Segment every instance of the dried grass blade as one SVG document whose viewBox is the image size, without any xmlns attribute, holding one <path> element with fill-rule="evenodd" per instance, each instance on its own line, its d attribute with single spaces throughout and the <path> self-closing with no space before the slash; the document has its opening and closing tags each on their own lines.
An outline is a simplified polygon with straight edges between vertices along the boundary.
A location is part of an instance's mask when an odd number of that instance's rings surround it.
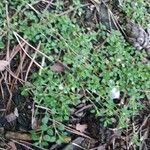
<svg viewBox="0 0 150 150">
<path fill-rule="evenodd" d="M 31 67 L 37 55 L 37 51 L 35 51 L 33 58 L 30 63 L 25 76 L 25 81 L 27 81 L 28 75 Z M 40 42 L 37 47 L 38 50 L 40 47 Z"/>
<path fill-rule="evenodd" d="M 17 33 L 15 32 L 13 32 L 15 36 L 17 39 L 18 40 L 19 40 L 18 37 L 28 45 L 34 50 L 38 52 L 40 54 L 47 58 L 49 60 L 51 60 L 47 55 L 40 51 L 36 48 L 34 47 L 30 44 L 23 38 Z"/>
<path fill-rule="evenodd" d="M 42 69 L 42 66 L 39 64 L 34 60 L 33 59 L 26 51 L 22 46 L 20 41 L 16 34 L 15 33 L 14 31 L 14 36 L 15 36 L 17 40 L 20 45 L 20 46 L 26 55 L 32 60 L 33 60 L 33 61 L 38 67 Z M 23 37 L 22 39 L 24 40 Z M 26 40 L 25 42 L 27 43 Z M 31 47 L 29 44 L 28 45 Z M 35 49 L 35 48 L 34 47 L 34 49 Z"/>
</svg>

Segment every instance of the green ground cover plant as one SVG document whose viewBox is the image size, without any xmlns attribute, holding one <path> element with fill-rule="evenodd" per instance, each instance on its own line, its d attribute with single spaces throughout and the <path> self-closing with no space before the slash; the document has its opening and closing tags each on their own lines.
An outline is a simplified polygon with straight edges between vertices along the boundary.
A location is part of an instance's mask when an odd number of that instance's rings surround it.
<svg viewBox="0 0 150 150">
<path fill-rule="evenodd" d="M 144 0 L 132 0 L 134 1 L 128 0 L 123 0 L 120 2 L 121 6 L 122 9 L 129 18 L 134 22 L 140 23 L 141 24 L 146 25 L 146 24 L 148 21 L 145 16 L 146 14 L 146 10 L 147 12 L 146 8 L 146 4 Z"/>
<path fill-rule="evenodd" d="M 135 115 L 142 107 L 142 102 L 140 99 L 144 98 L 145 96 L 144 90 L 148 89 L 150 83 L 148 79 L 149 79 L 149 64 L 143 65 L 142 60 L 144 55 L 137 51 L 126 43 L 121 35 L 118 31 L 114 31 L 106 37 L 107 41 L 107 45 L 96 49 L 92 48 L 95 46 L 91 43 L 96 39 L 96 36 L 100 36 L 100 32 L 96 33 L 85 33 L 80 30 L 80 32 L 74 30 L 75 36 L 66 34 L 66 31 L 72 30 L 73 25 L 75 30 L 79 28 L 74 25 L 69 19 L 66 26 L 65 32 L 61 31 L 60 33 L 64 41 L 68 41 L 67 44 L 61 42 L 61 46 L 56 49 L 61 49 L 66 50 L 61 58 L 62 62 L 71 66 L 71 67 L 62 74 L 54 72 L 48 66 L 39 73 L 35 73 L 32 77 L 31 82 L 33 85 L 29 88 L 33 93 L 34 101 L 38 104 L 50 109 L 51 111 L 49 118 L 53 119 L 60 122 L 69 120 L 69 112 L 71 105 L 75 106 L 80 102 L 81 96 L 78 91 L 83 88 L 92 94 L 84 96 L 84 102 L 88 102 L 93 104 L 93 108 L 90 112 L 95 114 L 96 117 L 101 116 L 104 120 L 104 125 L 107 126 L 112 123 L 113 116 L 118 116 L 119 119 L 118 124 L 118 128 L 124 128 L 128 126 L 126 122 L 128 118 Z M 128 97 L 128 103 L 120 107 L 116 104 L 114 102 L 109 95 L 110 92 L 113 87 L 118 87 L 123 94 L 124 98 Z M 57 133 L 59 132 L 59 128 L 56 133 L 54 131 L 53 135 L 57 140 Z M 55 45 L 59 46 L 60 41 L 54 40 Z M 48 124 L 42 121 L 43 125 L 40 127 L 42 127 Z M 53 124 L 49 127 L 53 129 Z M 64 23 L 61 21 L 63 27 Z M 61 130 L 60 134 L 63 132 Z"/>
<path fill-rule="evenodd" d="M 107 127 L 113 124 L 113 118 L 118 119 L 116 128 L 127 128 L 130 121 L 129 117 L 134 117 L 143 106 L 142 101 L 146 95 L 145 91 L 149 88 L 150 83 L 149 79 L 150 65 L 149 63 L 143 63 L 145 52 L 140 52 L 127 43 L 119 31 L 108 32 L 104 26 L 100 24 L 97 24 L 96 30 L 91 30 L 89 31 L 79 25 L 78 21 L 75 17 L 71 18 L 68 14 L 62 14 L 62 10 L 64 9 L 63 2 L 57 1 L 54 4 L 55 9 L 51 10 L 43 9 L 43 13 L 37 12 L 29 7 L 27 7 L 28 2 L 34 3 L 34 1 L 15 0 L 9 2 L 12 15 L 10 20 L 7 20 L 7 11 L 8 7 L 7 2 L 0 2 L 0 49 L 4 51 L 6 43 L 5 39 L 8 38 L 12 44 L 16 45 L 17 42 L 14 36 L 14 32 L 18 33 L 31 44 L 35 46 L 40 42 L 40 49 L 49 59 L 39 56 L 35 59 L 42 64 L 43 68 L 32 74 L 22 91 L 22 95 L 32 95 L 35 104 L 47 109 L 42 115 L 39 131 L 31 131 L 32 137 L 36 144 L 42 147 L 46 146 L 51 142 L 63 143 L 70 135 L 65 129 L 64 124 L 69 121 L 70 115 L 70 108 L 74 107 L 81 102 L 94 105 L 89 112 L 97 118 L 99 117 L 103 118 L 103 125 Z M 132 7 L 132 2 L 130 0 L 122 2 L 122 9 L 135 21 L 139 22 L 144 15 L 145 9 L 143 0 L 139 0 L 134 3 L 134 7 Z M 122 103 L 117 104 L 110 95 L 110 93 L 113 88 L 117 88 L 120 92 L 123 100 Z M 74 15 L 80 16 L 82 13 L 82 4 L 78 1 L 73 1 L 72 7 Z M 67 66 L 61 73 L 51 69 L 51 66 L 56 64 L 59 61 Z M 84 96 L 80 93 L 83 89 L 86 93 Z M 40 115 L 37 111 L 35 115 Z M 134 138 L 136 144 L 138 143 L 136 139 Z M 99 39 L 102 39 L 102 43 Z"/>
</svg>

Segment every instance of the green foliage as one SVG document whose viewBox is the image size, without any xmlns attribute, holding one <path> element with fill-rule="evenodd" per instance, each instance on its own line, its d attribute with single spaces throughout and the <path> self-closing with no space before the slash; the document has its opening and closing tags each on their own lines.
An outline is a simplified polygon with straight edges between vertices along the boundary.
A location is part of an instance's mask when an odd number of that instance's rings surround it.
<svg viewBox="0 0 150 150">
<path fill-rule="evenodd" d="M 50 141 L 60 143 L 68 136 L 63 125 L 58 124 L 57 122 L 65 122 L 69 120 L 70 114 L 70 107 L 75 106 L 82 101 L 83 102 L 93 103 L 93 107 L 91 111 L 96 117 L 99 116 L 103 117 L 105 126 L 112 124 L 112 118 L 117 115 L 118 119 L 118 128 L 123 128 L 128 126 L 127 122 L 130 117 L 135 115 L 142 107 L 141 98 L 145 97 L 144 91 L 148 89 L 150 84 L 149 77 L 150 68 L 149 63 L 143 65 L 142 60 L 144 56 L 144 52 L 142 53 L 137 51 L 131 46 L 126 43 L 121 34 L 117 31 L 112 31 L 109 35 L 106 31 L 104 27 L 97 25 L 97 31 L 87 31 L 78 25 L 75 18 L 71 19 L 68 15 L 62 15 L 62 11 L 64 7 L 62 2 L 58 0 L 54 3 L 55 9 L 51 11 L 46 10 L 42 13 L 37 13 L 33 10 L 27 7 L 27 1 L 14 0 L 10 2 L 10 8 L 16 12 L 16 14 L 12 15 L 8 26 L 6 19 L 5 7 L 6 3 L 2 2 L 0 4 L 0 28 L 2 28 L 3 35 L 0 39 L 0 49 L 4 48 L 3 40 L 4 40 L 8 34 L 12 44 L 16 43 L 16 39 L 13 35 L 13 31 L 17 32 L 34 45 L 38 45 L 39 41 L 41 44 L 41 51 L 51 58 L 51 62 L 45 62 L 42 70 L 33 74 L 30 80 L 22 92 L 23 96 L 32 91 L 34 102 L 38 105 L 46 108 L 51 112 L 44 113 L 40 126 L 40 130 L 38 132 L 32 131 L 32 136 L 37 145 L 44 146 L 48 145 Z M 128 0 L 122 2 L 122 6 L 127 15 L 136 21 L 141 21 L 140 19 L 144 17 L 145 8 L 144 7 L 143 0 L 134 1 L 132 3 Z M 109 95 L 112 88 L 117 86 L 123 94 L 123 98 L 128 99 L 119 107 Z M 58 73 L 51 70 L 50 66 L 58 59 L 71 68 L 62 73 Z M 73 13 L 79 15 L 82 13 L 81 4 L 79 0 L 73 0 L 73 3 L 70 9 L 74 9 Z M 83 96 L 79 93 L 83 88 L 88 94 Z M 98 39 L 103 39 L 107 41 L 103 46 Z M 32 5 L 35 1 L 30 1 Z"/>
<path fill-rule="evenodd" d="M 52 122 L 54 123 L 50 125 L 48 124 L 50 120 L 49 121 L 50 117 L 48 114 L 45 114 L 45 115 L 42 120 L 41 123 L 40 128 L 40 132 L 31 131 L 31 135 L 33 140 L 36 141 L 35 144 L 43 147 L 48 145 L 49 142 L 55 142 L 59 144 L 63 142 L 64 142 L 64 140 L 68 138 L 68 134 L 65 132 L 65 128 L 64 125 L 60 124 L 55 123 L 57 122 Z"/>
<path fill-rule="evenodd" d="M 134 22 L 138 23 L 145 24 L 146 19 L 147 21 L 146 16 L 146 4 L 144 0 L 122 0 L 121 5 L 121 7 L 128 17 Z"/>
<path fill-rule="evenodd" d="M 127 126 L 126 121 L 130 116 L 134 116 L 140 108 L 142 108 L 141 104 L 139 100 L 145 96 L 145 93 L 139 92 L 145 89 L 148 89 L 150 83 L 148 79 L 149 73 L 149 63 L 143 65 L 141 61 L 143 56 L 139 52 L 135 52 L 133 48 L 131 46 L 127 45 L 125 41 L 123 40 L 121 34 L 115 31 L 107 39 L 108 43 L 109 43 L 107 47 L 104 47 L 102 51 L 103 53 L 102 58 L 103 56 L 102 60 L 105 60 L 104 63 L 105 68 L 103 68 L 102 75 L 102 81 L 105 93 L 101 96 L 105 96 L 107 92 L 107 87 L 111 87 L 118 86 L 119 88 L 125 95 L 130 97 L 128 100 L 128 104 L 121 108 L 116 110 L 115 105 L 106 97 L 107 101 L 106 102 L 106 115 L 104 116 L 109 116 L 113 114 L 119 115 L 119 127 L 125 127 Z"/>
<path fill-rule="evenodd" d="M 142 64 L 141 59 L 142 61 L 143 54 L 141 54 L 132 47 L 127 44 L 119 32 L 115 31 L 108 35 L 107 40 L 107 44 L 93 51 L 94 46 L 92 43 L 95 38 L 96 40 L 96 33 L 84 33 L 80 28 L 78 33 L 77 26 L 74 30 L 76 37 L 68 37 L 69 35 L 62 31 L 60 33 L 67 44 L 61 45 L 60 48 L 63 46 L 64 51 L 66 48 L 66 53 L 62 56 L 62 60 L 67 64 L 72 66 L 70 70 L 66 70 L 63 74 L 61 74 L 54 72 L 48 67 L 42 70 L 40 74 L 36 73 L 32 76 L 31 84 L 33 82 L 32 90 L 34 97 L 35 102 L 41 105 L 50 109 L 51 113 L 50 118 L 53 118 L 57 121 L 61 122 L 69 119 L 69 106 L 79 104 L 81 96 L 78 91 L 83 88 L 92 94 L 85 96 L 84 101 L 88 101 L 93 104 L 94 108 L 90 111 L 97 116 L 102 116 L 104 119 L 104 125 L 106 126 L 113 123 L 111 118 L 115 116 L 119 117 L 118 126 L 119 128 L 123 128 L 128 126 L 127 122 L 130 117 L 135 115 L 142 106 L 140 99 L 144 97 L 145 93 L 140 91 L 148 89 L 150 84 L 149 77 L 149 64 Z M 119 90 L 124 93 L 124 97 L 128 97 L 128 103 L 119 108 L 109 96 L 109 93 L 111 89 L 116 86 L 119 87 Z M 70 21 L 67 22 L 71 25 L 65 27 L 67 31 L 71 30 L 73 25 Z M 92 96 L 95 94 L 97 95 L 96 97 Z M 82 40 L 84 42 L 78 42 Z M 52 41 L 55 42 L 60 42 L 58 41 Z M 64 21 L 62 25 L 64 25 Z"/>
<path fill-rule="evenodd" d="M 0 49 L 3 49 L 5 46 L 3 42 L 1 40 L 0 42 Z"/>
</svg>

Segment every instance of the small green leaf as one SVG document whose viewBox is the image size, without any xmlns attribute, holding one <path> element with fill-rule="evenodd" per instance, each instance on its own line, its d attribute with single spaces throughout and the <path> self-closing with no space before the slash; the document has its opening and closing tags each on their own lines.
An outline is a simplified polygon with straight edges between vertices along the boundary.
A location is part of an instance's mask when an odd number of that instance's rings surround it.
<svg viewBox="0 0 150 150">
<path fill-rule="evenodd" d="M 44 147 L 44 146 L 48 146 L 48 142 L 42 141 L 41 145 Z"/>
<path fill-rule="evenodd" d="M 52 138 L 48 135 L 44 135 L 43 138 L 43 140 L 49 142 L 51 139 Z"/>
<path fill-rule="evenodd" d="M 47 124 L 49 119 L 48 116 L 45 116 L 42 120 L 43 125 L 44 124 Z"/>
<path fill-rule="evenodd" d="M 47 131 L 48 136 L 49 135 L 53 135 L 54 133 L 54 131 L 53 130 L 49 128 Z"/>
<path fill-rule="evenodd" d="M 55 142 L 56 141 L 56 137 L 54 136 L 50 138 L 50 142 Z"/>
<path fill-rule="evenodd" d="M 59 138 L 56 142 L 57 144 L 61 144 L 63 141 L 60 139 Z"/>
<path fill-rule="evenodd" d="M 64 131 L 65 130 L 65 126 L 62 124 L 61 123 L 58 127 L 58 128 L 60 131 Z"/>
<path fill-rule="evenodd" d="M 0 49 L 3 49 L 5 46 L 3 42 L 1 40 L 0 42 Z"/>
<path fill-rule="evenodd" d="M 42 126 L 40 127 L 42 131 L 46 131 L 48 128 L 49 127 L 45 124 L 42 124 L 44 125 L 40 125 Z"/>
</svg>

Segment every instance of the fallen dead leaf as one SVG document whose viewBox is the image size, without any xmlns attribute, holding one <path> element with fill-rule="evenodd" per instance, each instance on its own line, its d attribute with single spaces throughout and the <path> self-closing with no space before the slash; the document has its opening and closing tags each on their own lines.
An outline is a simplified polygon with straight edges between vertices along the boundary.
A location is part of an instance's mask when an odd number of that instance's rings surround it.
<svg viewBox="0 0 150 150">
<path fill-rule="evenodd" d="M 61 73 L 65 71 L 65 69 L 66 69 L 70 68 L 65 64 L 59 61 L 57 61 L 57 62 L 53 64 L 50 68 L 52 71 L 56 72 Z"/>
<path fill-rule="evenodd" d="M 14 142 L 9 142 L 8 144 L 10 148 L 9 150 L 17 150 L 17 148 Z"/>
<path fill-rule="evenodd" d="M 5 138 L 8 139 L 20 140 L 27 141 L 31 141 L 32 140 L 31 135 L 27 132 L 15 132 L 7 131 L 5 134 Z"/>
<path fill-rule="evenodd" d="M 100 145 L 98 148 L 97 146 L 97 150 L 106 150 L 106 144 L 102 144 L 104 145 Z"/>
<path fill-rule="evenodd" d="M 6 120 L 9 122 L 11 122 L 17 119 L 19 115 L 18 113 L 18 109 L 16 107 L 14 111 L 15 112 L 8 114 L 10 115 L 5 116 Z"/>
<path fill-rule="evenodd" d="M 87 130 L 87 125 L 86 124 L 80 125 L 82 124 L 78 123 L 76 125 L 76 130 L 80 131 L 81 132 L 85 132 L 86 128 Z"/>
<path fill-rule="evenodd" d="M 7 120 L 7 122 L 11 122 L 17 119 L 17 117 L 13 114 L 15 113 L 11 113 L 5 117 Z"/>
<path fill-rule="evenodd" d="M 7 65 L 9 65 L 9 62 L 4 60 L 0 60 L 0 71 L 4 71 Z"/>
<path fill-rule="evenodd" d="M 38 119 L 39 118 L 33 117 L 32 120 L 32 129 L 35 130 L 39 129 L 40 127 L 40 123 Z"/>
<path fill-rule="evenodd" d="M 80 146 L 81 144 L 85 139 L 83 137 L 79 137 L 77 138 L 64 147 L 63 150 L 72 150 L 77 148 L 76 145 Z"/>
</svg>

